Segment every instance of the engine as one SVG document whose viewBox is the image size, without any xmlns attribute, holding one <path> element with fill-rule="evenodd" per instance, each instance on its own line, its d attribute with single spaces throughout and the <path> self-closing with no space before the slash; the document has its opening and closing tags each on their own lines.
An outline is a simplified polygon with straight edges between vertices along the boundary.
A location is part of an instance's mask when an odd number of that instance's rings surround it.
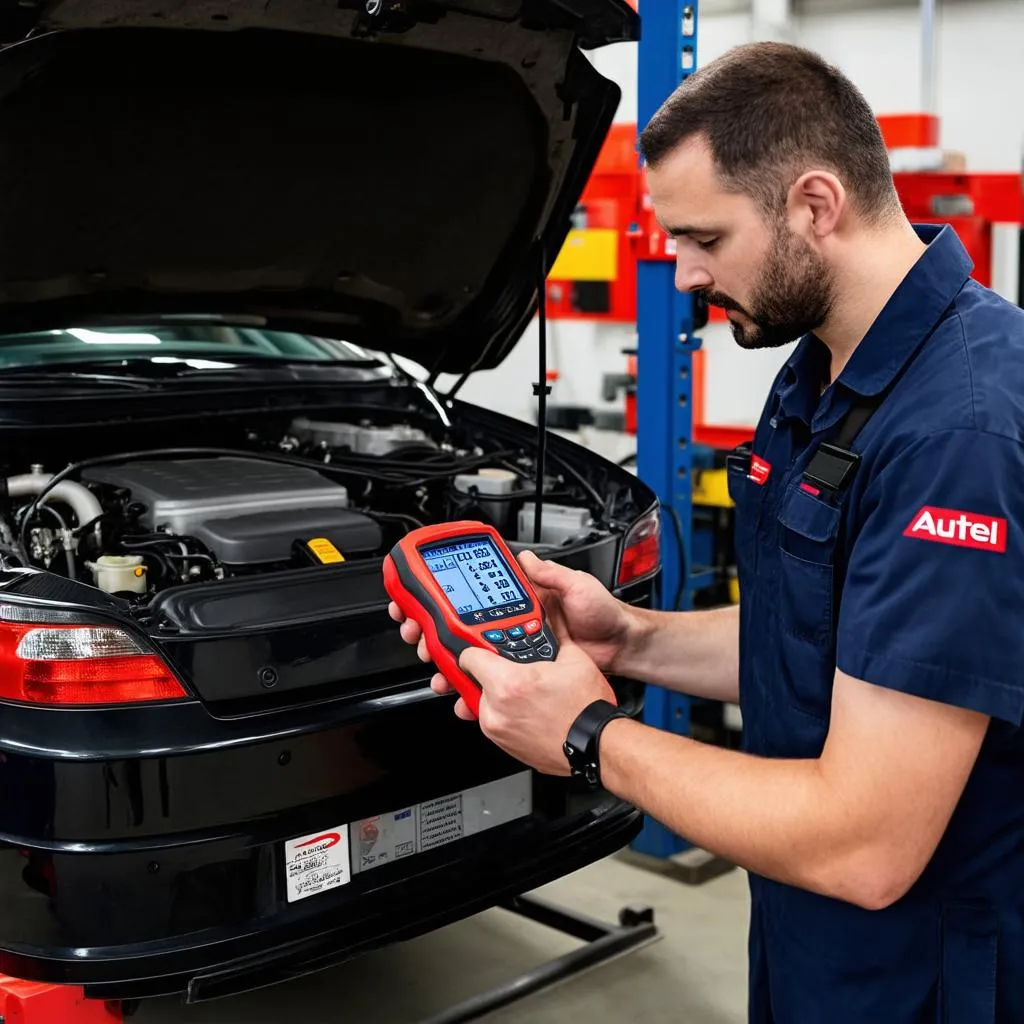
<svg viewBox="0 0 1024 1024">
<path fill-rule="evenodd" d="M 180 577 L 183 566 L 191 578 L 267 570 L 315 557 L 311 543 L 345 558 L 376 552 L 382 544 L 381 528 L 371 517 L 349 509 L 346 488 L 322 476 L 315 470 L 237 457 L 221 457 L 158 461 L 136 461 L 121 466 L 98 468 L 84 475 L 84 480 L 113 490 L 125 503 L 125 522 L 119 540 L 125 548 L 154 554 L 164 577 Z"/>
<path fill-rule="evenodd" d="M 493 441 L 433 439 L 421 429 L 402 423 L 353 423 L 297 418 L 276 434 L 248 433 L 246 448 L 142 451 L 131 458 L 92 456 L 56 477 L 41 464 L 6 478 L 6 499 L 0 519 L 0 554 L 5 562 L 61 572 L 137 602 L 167 587 L 382 556 L 401 535 L 416 526 L 456 518 L 477 518 L 493 523 L 514 543 L 520 534 L 531 541 L 536 476 L 532 451 Z M 561 545 L 591 534 L 596 526 L 577 486 L 557 474 L 547 481 L 544 542 Z M 574 499 L 568 507 L 557 504 L 564 497 Z"/>
</svg>

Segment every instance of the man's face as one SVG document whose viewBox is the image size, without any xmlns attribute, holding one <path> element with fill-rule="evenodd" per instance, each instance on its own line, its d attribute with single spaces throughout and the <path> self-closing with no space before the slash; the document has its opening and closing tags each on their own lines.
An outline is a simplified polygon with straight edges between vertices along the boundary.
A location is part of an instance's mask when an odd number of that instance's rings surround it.
<svg viewBox="0 0 1024 1024">
<path fill-rule="evenodd" d="M 779 347 L 821 326 L 832 306 L 833 284 L 829 265 L 810 244 L 791 230 L 784 214 L 771 223 L 750 197 L 723 190 L 717 179 L 710 152 L 702 139 L 688 140 L 648 172 L 648 184 L 656 216 L 665 230 L 677 240 L 676 288 L 683 292 L 702 292 L 709 304 L 725 309 L 737 344 L 746 349 Z"/>
</svg>

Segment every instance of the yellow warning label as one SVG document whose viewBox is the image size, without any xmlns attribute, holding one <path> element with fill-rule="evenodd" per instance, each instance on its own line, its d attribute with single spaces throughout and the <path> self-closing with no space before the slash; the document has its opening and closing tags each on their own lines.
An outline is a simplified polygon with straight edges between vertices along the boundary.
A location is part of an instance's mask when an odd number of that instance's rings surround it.
<svg viewBox="0 0 1024 1024">
<path fill-rule="evenodd" d="M 311 552 L 318 558 L 321 563 L 327 564 L 344 562 L 345 558 L 329 540 L 325 538 L 315 538 L 308 541 L 308 546 Z"/>
</svg>

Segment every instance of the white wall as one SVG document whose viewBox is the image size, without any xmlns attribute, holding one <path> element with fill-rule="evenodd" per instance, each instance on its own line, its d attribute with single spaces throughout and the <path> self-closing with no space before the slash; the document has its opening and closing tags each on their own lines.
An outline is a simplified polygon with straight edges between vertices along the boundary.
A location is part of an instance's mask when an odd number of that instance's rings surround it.
<svg viewBox="0 0 1024 1024">
<path fill-rule="evenodd" d="M 936 97 L 942 132 L 942 148 L 966 152 L 971 170 L 1019 172 L 1024 154 L 1024 60 L 1024 3 L 1019 0 L 947 1 L 938 5 L 937 36 Z M 878 114 L 903 113 L 921 109 L 921 64 L 920 23 L 915 6 L 806 16 L 796 20 L 798 41 L 830 59 L 854 80 Z"/>
<path fill-rule="evenodd" d="M 965 152 L 970 170 L 1020 172 L 1024 151 L 1024 4 L 1024 0 L 940 0 L 937 24 L 937 110 L 942 122 L 942 148 Z M 816 13 L 793 18 L 783 34 L 792 41 L 815 49 L 844 70 L 858 84 L 878 114 L 910 112 L 920 110 L 920 25 L 916 6 Z M 549 366 L 560 371 L 550 402 L 605 407 L 600 395 L 602 375 L 624 371 L 623 348 L 636 346 L 633 326 L 556 321 L 549 324 Z M 707 369 L 705 418 L 715 424 L 750 424 L 756 419 L 770 381 L 790 349 L 753 353 L 739 351 L 725 325 L 710 325 L 703 333 Z M 533 422 L 536 414 L 530 385 L 536 378 L 537 336 L 534 322 L 508 360 L 496 370 L 473 376 L 462 392 L 465 398 Z M 765 36 L 770 30 L 747 14 L 704 15 L 699 24 L 698 63 L 706 63 L 735 45 Z M 616 120 L 635 123 L 637 116 L 636 44 L 618 44 L 590 55 L 597 69 L 619 83 L 623 93 Z M 995 240 L 993 287 L 1015 298 L 1017 255 L 1016 234 L 1000 231 Z"/>
<path fill-rule="evenodd" d="M 1020 173 L 1024 156 L 1024 75 L 1024 2 L 1019 0 L 939 0 L 936 27 L 936 93 L 942 148 L 965 153 L 969 170 Z M 787 34 L 792 41 L 818 51 L 853 79 L 877 114 L 911 113 L 921 109 L 921 29 L 917 7 L 908 5 L 795 16 Z M 748 353 L 738 350 L 725 329 L 718 327 L 703 332 L 707 352 L 706 409 L 708 421 L 722 423 L 751 422 L 759 410 L 764 393 L 788 349 L 773 353 Z M 704 64 L 734 45 L 754 39 L 751 15 L 733 14 L 701 18 L 697 61 Z M 1018 250 L 1016 229 L 995 229 L 992 287 L 1016 301 Z"/>
</svg>

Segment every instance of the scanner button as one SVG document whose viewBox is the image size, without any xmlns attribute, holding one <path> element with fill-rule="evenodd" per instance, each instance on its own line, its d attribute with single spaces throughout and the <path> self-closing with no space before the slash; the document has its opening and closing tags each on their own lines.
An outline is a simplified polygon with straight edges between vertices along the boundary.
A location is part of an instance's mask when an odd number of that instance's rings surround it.
<svg viewBox="0 0 1024 1024">
<path fill-rule="evenodd" d="M 493 644 L 503 643 L 505 637 L 503 630 L 488 630 L 483 633 L 484 639 Z"/>
<path fill-rule="evenodd" d="M 539 619 L 531 619 L 523 624 L 523 628 L 528 635 L 539 633 L 542 629 L 542 625 Z"/>
<path fill-rule="evenodd" d="M 506 633 L 509 639 L 519 639 L 525 637 L 525 632 L 522 626 L 515 626 L 508 629 Z"/>
<path fill-rule="evenodd" d="M 534 651 L 532 649 L 527 651 L 517 652 L 513 655 L 518 662 L 528 662 L 534 660 L 536 656 Z"/>
<path fill-rule="evenodd" d="M 534 649 L 538 656 L 543 659 L 552 659 L 554 656 L 554 651 L 553 646 L 549 643 L 548 643 Z"/>
<path fill-rule="evenodd" d="M 515 651 L 529 650 L 531 647 L 528 641 L 524 639 L 520 640 L 509 640 L 505 642 L 504 647 L 506 650 Z"/>
<path fill-rule="evenodd" d="M 531 644 L 535 646 L 540 646 L 551 642 L 551 638 L 546 631 L 530 637 L 528 639 Z"/>
</svg>

